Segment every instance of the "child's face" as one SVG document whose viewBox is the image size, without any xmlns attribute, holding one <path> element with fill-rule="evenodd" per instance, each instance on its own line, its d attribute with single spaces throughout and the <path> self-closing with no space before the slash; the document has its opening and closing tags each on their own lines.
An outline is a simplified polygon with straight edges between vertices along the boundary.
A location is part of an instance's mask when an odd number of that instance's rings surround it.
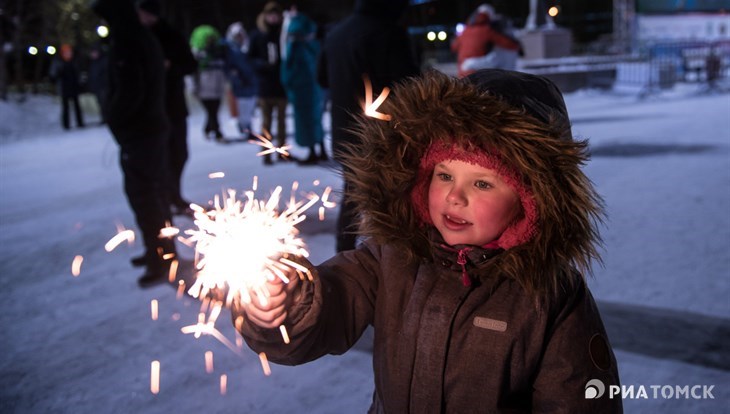
<svg viewBox="0 0 730 414">
<path fill-rule="evenodd" d="M 482 246 L 497 239 L 521 212 L 521 206 L 518 194 L 508 185 L 502 179 L 494 170 L 456 160 L 446 160 L 435 166 L 429 189 L 429 214 L 436 228 L 448 245 L 465 244 Z"/>
</svg>

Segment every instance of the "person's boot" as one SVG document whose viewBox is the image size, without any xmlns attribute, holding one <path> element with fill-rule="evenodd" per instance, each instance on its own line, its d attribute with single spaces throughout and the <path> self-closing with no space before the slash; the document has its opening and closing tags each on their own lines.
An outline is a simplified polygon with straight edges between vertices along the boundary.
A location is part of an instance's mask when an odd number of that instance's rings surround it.
<svg viewBox="0 0 730 414">
<path fill-rule="evenodd" d="M 174 258 L 163 259 L 159 257 L 152 258 L 148 258 L 146 270 L 144 274 L 138 278 L 138 285 L 142 288 L 146 288 L 162 284 L 167 283 L 169 276 L 169 272 L 172 261 Z"/>
<path fill-rule="evenodd" d="M 146 265 L 147 261 L 147 255 L 145 252 L 143 255 L 137 256 L 131 258 L 130 261 L 133 267 L 142 267 Z"/>
</svg>

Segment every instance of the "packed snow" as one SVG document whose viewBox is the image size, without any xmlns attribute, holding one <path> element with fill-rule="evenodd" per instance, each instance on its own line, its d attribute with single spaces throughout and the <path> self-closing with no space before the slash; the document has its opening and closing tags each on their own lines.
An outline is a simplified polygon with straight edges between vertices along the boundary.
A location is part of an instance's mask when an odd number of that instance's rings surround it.
<svg viewBox="0 0 730 414">
<path fill-rule="evenodd" d="M 196 323 L 201 303 L 189 296 L 178 300 L 174 287 L 160 286 L 142 291 L 135 282 L 141 271 L 130 266 L 129 258 L 142 252 L 140 243 L 120 246 L 108 254 L 102 246 L 122 227 L 137 230 L 123 193 L 117 148 L 106 126 L 98 125 L 93 98 L 84 96 L 88 127 L 63 131 L 57 98 L 31 95 L 22 103 L 14 96 L 0 105 L 0 289 L 6 297 L 1 314 L 0 413 L 225 413 L 279 413 L 293 411 L 311 413 L 355 413 L 367 411 L 374 386 L 368 337 L 345 355 L 331 356 L 297 367 L 271 366 L 271 376 L 264 376 L 258 355 L 244 347 L 238 355 L 210 336 L 197 338 L 181 333 L 181 327 Z M 595 268 L 589 284 L 602 312 L 619 364 L 620 376 L 627 393 L 624 403 L 626 413 L 691 413 L 727 411 L 730 392 L 730 93 L 706 90 L 700 85 L 679 85 L 644 97 L 585 89 L 566 96 L 575 136 L 589 139 L 593 157 L 585 168 L 605 200 L 608 216 L 602 227 L 604 264 Z M 248 190 L 257 175 L 260 196 L 265 196 L 279 184 L 287 191 L 296 179 L 302 191 L 322 191 L 327 185 L 339 190 L 341 181 L 333 166 L 306 167 L 284 162 L 267 168 L 256 154 L 260 147 L 245 143 L 219 144 L 202 138 L 202 111 L 192 100 L 189 122 L 190 159 L 184 175 L 184 195 L 201 204 L 227 189 Z M 299 226 L 315 264 L 334 254 L 335 211 L 328 211 L 322 223 L 313 216 Z M 714 398 L 698 399 L 677 394 L 677 386 L 704 386 Z M 160 361 L 160 393 L 150 393 L 151 361 Z M 225 311 L 216 325 L 231 342 L 237 337 Z M 84 256 L 79 277 L 71 275 L 71 264 L 76 255 Z M 213 353 L 213 373 L 205 372 L 205 352 Z M 150 318 L 151 300 L 159 301 L 159 319 Z M 189 229 L 192 220 L 178 217 L 174 225 Z M 236 137 L 233 123 L 225 121 L 225 133 Z M 193 258 L 193 251 L 179 244 L 181 256 Z M 225 178 L 209 179 L 211 172 L 225 172 Z M 305 149 L 294 148 L 295 155 L 305 155 Z M 225 395 L 220 384 L 225 374 Z"/>
</svg>

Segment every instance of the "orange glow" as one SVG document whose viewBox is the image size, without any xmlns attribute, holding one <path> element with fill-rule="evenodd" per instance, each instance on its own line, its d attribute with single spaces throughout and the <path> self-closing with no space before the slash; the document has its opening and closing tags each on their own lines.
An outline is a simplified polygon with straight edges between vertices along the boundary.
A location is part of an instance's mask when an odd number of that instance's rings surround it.
<svg viewBox="0 0 730 414">
<path fill-rule="evenodd" d="M 160 362 L 156 360 L 151 362 L 150 388 L 151 394 L 158 394 L 160 390 Z"/>
<path fill-rule="evenodd" d="M 110 252 L 116 248 L 120 244 L 125 240 L 129 243 L 131 243 L 135 240 L 135 236 L 133 230 L 122 230 L 109 240 L 105 245 L 105 251 Z"/>
<path fill-rule="evenodd" d="M 261 352 L 259 355 L 259 357 L 262 367 L 265 376 L 270 376 L 271 374 L 271 370 L 265 353 Z"/>
<path fill-rule="evenodd" d="M 220 377 L 220 391 L 221 395 L 226 395 L 227 391 L 227 376 L 226 374 L 222 374 Z"/>
<path fill-rule="evenodd" d="M 152 299 L 150 303 L 151 313 L 151 319 L 153 320 L 157 320 L 158 318 L 158 302 L 156 299 Z"/>
<path fill-rule="evenodd" d="M 80 275 L 80 271 L 84 258 L 80 255 L 76 255 L 73 260 L 71 268 L 71 272 L 74 277 L 76 277 Z"/>
<path fill-rule="evenodd" d="M 176 276 L 179 264 L 178 260 L 172 260 L 170 264 L 170 266 L 168 276 L 168 280 L 170 283 L 174 283 Z"/>
<path fill-rule="evenodd" d="M 389 95 L 390 89 L 385 86 L 374 102 L 373 99 L 373 94 L 372 85 L 368 76 L 364 74 L 363 79 L 365 86 L 365 96 L 364 111 L 366 116 L 367 116 L 386 121 L 390 121 L 392 117 L 388 115 L 376 111 Z"/>
<path fill-rule="evenodd" d="M 289 344 L 290 342 L 290 337 L 289 339 L 288 333 L 286 328 L 282 323 L 279 328 L 283 339 L 285 344 Z"/>
<path fill-rule="evenodd" d="M 205 367 L 206 373 L 210 374 L 214 371 L 213 364 L 213 355 L 212 351 L 206 351 L 205 354 Z"/>
</svg>

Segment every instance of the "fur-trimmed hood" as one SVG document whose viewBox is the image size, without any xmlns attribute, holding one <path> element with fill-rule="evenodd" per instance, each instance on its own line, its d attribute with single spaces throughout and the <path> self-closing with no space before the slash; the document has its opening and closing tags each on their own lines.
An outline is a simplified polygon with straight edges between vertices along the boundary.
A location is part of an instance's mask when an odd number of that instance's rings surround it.
<svg viewBox="0 0 730 414">
<path fill-rule="evenodd" d="M 353 130 L 360 142 L 343 155 L 345 175 L 351 184 L 350 195 L 360 215 L 360 233 L 381 243 L 395 245 L 404 250 L 404 258 L 432 260 L 435 255 L 431 235 L 433 227 L 424 222 L 413 201 L 426 196 L 427 186 L 419 185 L 419 179 L 430 179 L 431 172 L 418 167 L 431 144 L 440 141 L 495 157 L 518 178 L 531 197 L 536 212 L 535 229 L 526 242 L 508 247 L 486 264 L 489 268 L 516 280 L 537 299 L 553 297 L 564 283 L 570 283 L 574 267 L 589 273 L 592 259 L 599 259 L 596 246 L 600 241 L 596 225 L 602 217 L 601 200 L 580 168 L 587 160 L 587 142 L 573 140 L 568 116 L 562 96 L 553 83 L 544 78 L 523 73 L 498 70 L 483 70 L 461 80 L 434 71 L 405 81 L 395 87 L 378 111 L 392 117 L 390 122 L 361 116 Z"/>
</svg>

